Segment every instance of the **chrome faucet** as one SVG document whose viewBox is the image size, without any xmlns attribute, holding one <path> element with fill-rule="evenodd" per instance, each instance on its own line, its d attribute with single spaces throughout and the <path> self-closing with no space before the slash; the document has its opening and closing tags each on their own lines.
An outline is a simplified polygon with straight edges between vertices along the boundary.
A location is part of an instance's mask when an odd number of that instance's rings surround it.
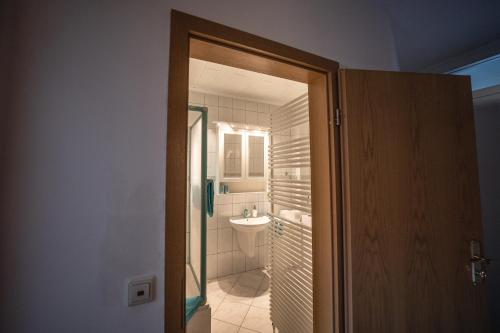
<svg viewBox="0 0 500 333">
<path fill-rule="evenodd" d="M 250 217 L 250 214 L 248 209 L 246 207 L 243 212 L 243 217 L 246 218 Z"/>
</svg>

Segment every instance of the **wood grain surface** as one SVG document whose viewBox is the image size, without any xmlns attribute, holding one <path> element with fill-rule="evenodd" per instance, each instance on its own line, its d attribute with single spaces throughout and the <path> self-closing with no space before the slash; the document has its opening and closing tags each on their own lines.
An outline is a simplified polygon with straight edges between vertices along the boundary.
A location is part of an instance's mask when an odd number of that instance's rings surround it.
<svg viewBox="0 0 500 333">
<path fill-rule="evenodd" d="M 473 287 L 467 267 L 470 257 L 469 243 L 473 239 L 482 240 L 482 234 L 472 101 L 470 83 L 468 77 L 352 70 L 341 70 L 343 124 L 342 128 L 343 148 L 345 226 L 347 326 L 349 332 L 486 332 L 488 328 L 485 304 L 485 286 Z"/>
</svg>

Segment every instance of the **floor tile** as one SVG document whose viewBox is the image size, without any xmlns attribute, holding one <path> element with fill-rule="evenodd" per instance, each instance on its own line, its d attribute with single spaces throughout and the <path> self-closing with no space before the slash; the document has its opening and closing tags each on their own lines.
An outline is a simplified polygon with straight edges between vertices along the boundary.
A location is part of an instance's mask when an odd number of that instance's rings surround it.
<svg viewBox="0 0 500 333">
<path fill-rule="evenodd" d="M 214 319 L 212 319 L 211 324 L 211 333 L 236 333 L 239 331 L 239 327 L 225 322 Z"/>
<path fill-rule="evenodd" d="M 250 305 L 254 299 L 254 297 L 256 294 L 257 290 L 256 288 L 252 288 L 240 285 L 237 282 L 236 284 L 227 294 L 225 300 L 243 303 Z"/>
<path fill-rule="evenodd" d="M 227 293 L 228 292 L 224 290 L 216 283 L 209 283 L 207 286 L 207 296 L 213 295 L 217 297 L 222 297 L 223 299 Z"/>
<path fill-rule="evenodd" d="M 251 288 L 255 288 L 257 289 L 260 285 L 262 281 L 263 277 L 263 275 L 256 273 L 258 272 L 251 271 L 253 272 L 246 272 L 241 274 L 237 282 L 237 285 L 239 285 Z"/>
<path fill-rule="evenodd" d="M 272 332 L 272 325 L 269 316 L 269 297 L 270 293 L 269 284 L 269 279 L 264 270 L 260 269 L 239 274 L 236 274 L 221 278 L 208 281 L 207 286 L 207 294 L 208 302 L 212 309 L 212 333 L 238 332 L 241 333 L 268 333 Z"/>
<path fill-rule="evenodd" d="M 266 274 L 263 278 L 260 286 L 259 289 L 265 290 L 269 289 L 270 283 L 270 279 Z"/>
<path fill-rule="evenodd" d="M 251 305 L 255 307 L 263 308 L 268 310 L 270 307 L 270 295 L 269 290 L 264 290 L 260 289 L 262 290 L 258 290 L 255 296 L 252 301 Z"/>
<path fill-rule="evenodd" d="M 215 313 L 219 306 L 222 302 L 225 296 L 224 294 L 222 297 L 217 295 L 211 294 L 207 294 L 207 302 L 210 306 L 211 308 L 211 312 L 212 318 L 215 314 Z"/>
<path fill-rule="evenodd" d="M 273 331 L 268 309 L 263 309 L 251 306 L 246 316 L 242 325 L 240 326 L 262 333 L 272 333 Z"/>
<path fill-rule="evenodd" d="M 235 284 L 239 277 L 239 274 L 235 274 L 233 275 L 232 275 L 220 278 L 214 281 L 213 282 L 222 290 L 226 293 L 230 291 Z"/>
<path fill-rule="evenodd" d="M 249 309 L 249 305 L 241 303 L 233 302 L 224 300 L 219 306 L 217 310 L 215 311 L 214 318 L 219 320 L 239 326 L 241 325 Z"/>
<path fill-rule="evenodd" d="M 207 283 L 207 301 L 209 304 L 212 310 L 212 318 L 214 314 L 218 307 L 225 297 L 227 293 L 224 289 L 222 289 L 218 281 L 216 280 L 212 280 Z"/>
</svg>

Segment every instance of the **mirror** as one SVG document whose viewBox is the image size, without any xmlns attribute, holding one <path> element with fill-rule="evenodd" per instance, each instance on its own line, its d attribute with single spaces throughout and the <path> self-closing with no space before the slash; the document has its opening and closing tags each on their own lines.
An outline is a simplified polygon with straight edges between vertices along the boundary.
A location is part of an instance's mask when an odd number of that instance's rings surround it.
<svg viewBox="0 0 500 333">
<path fill-rule="evenodd" d="M 249 139 L 248 148 L 248 175 L 251 177 L 264 177 L 264 136 L 253 136 L 251 135 L 247 138 Z"/>
<path fill-rule="evenodd" d="M 242 177 L 242 136 L 239 134 L 234 134 L 224 133 L 224 146 L 223 150 L 224 154 L 224 177 L 231 178 L 235 178 Z"/>
</svg>

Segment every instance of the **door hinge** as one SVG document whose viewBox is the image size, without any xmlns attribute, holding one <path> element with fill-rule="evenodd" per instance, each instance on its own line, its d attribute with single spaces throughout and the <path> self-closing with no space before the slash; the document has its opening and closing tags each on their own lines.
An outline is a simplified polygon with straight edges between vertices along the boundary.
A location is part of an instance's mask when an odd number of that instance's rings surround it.
<svg viewBox="0 0 500 333">
<path fill-rule="evenodd" d="M 335 124 L 336 126 L 340 126 L 341 122 L 341 116 L 340 109 L 338 108 L 336 108 L 335 119 Z"/>
</svg>

